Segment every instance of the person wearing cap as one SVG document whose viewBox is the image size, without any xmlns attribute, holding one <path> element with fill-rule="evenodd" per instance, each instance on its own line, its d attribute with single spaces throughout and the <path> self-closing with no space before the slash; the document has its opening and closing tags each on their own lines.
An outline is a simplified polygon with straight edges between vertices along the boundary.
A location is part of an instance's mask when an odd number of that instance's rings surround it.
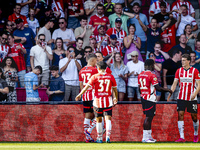
<svg viewBox="0 0 200 150">
<path fill-rule="evenodd" d="M 58 24 L 59 22 L 59 28 L 55 30 L 54 31 L 52 35 L 52 39 L 55 40 L 56 38 L 61 37 L 63 39 L 64 45 L 64 49 L 67 50 L 67 47 L 71 45 L 75 44 L 75 36 L 72 30 L 67 28 L 67 22 L 65 18 L 59 18 Z"/>
<path fill-rule="evenodd" d="M 136 17 L 135 16 L 134 14 L 122 11 L 122 4 L 118 3 L 116 3 L 115 6 L 114 11 L 115 9 L 115 13 L 109 16 L 109 19 L 111 28 L 115 27 L 115 22 L 116 18 L 121 18 L 122 21 L 121 28 L 127 32 L 125 33 L 128 33 L 127 24 L 128 19 Z"/>
<path fill-rule="evenodd" d="M 119 52 L 120 52 L 120 53 L 122 57 L 122 52 L 120 47 L 118 46 L 117 45 L 117 36 L 114 34 L 113 33 L 110 37 L 110 45 L 108 45 L 103 49 L 102 53 L 104 57 L 111 57 L 112 53 Z M 110 62 L 113 63 L 113 61 Z"/>
<path fill-rule="evenodd" d="M 129 71 L 128 76 L 128 82 L 127 89 L 128 97 L 129 101 L 133 101 L 134 100 L 134 96 L 136 92 L 137 98 L 137 100 L 140 101 L 141 99 L 138 86 L 138 76 L 143 70 L 144 72 L 144 62 L 143 62 L 139 60 L 138 59 L 138 52 L 136 51 L 132 51 L 134 52 L 129 53 L 127 56 L 128 59 L 132 59 L 127 63 L 128 71 Z"/>
<path fill-rule="evenodd" d="M 97 7 L 97 14 L 92 16 L 91 17 L 89 23 L 89 28 L 92 29 L 92 27 L 96 29 L 93 31 L 94 35 L 98 35 L 98 31 L 97 29 L 98 25 L 103 25 L 107 28 L 105 29 L 109 29 L 110 28 L 110 24 L 109 20 L 107 16 L 104 16 L 104 8 L 103 4 L 98 4 Z"/>
<path fill-rule="evenodd" d="M 97 46 L 100 52 L 101 51 L 108 45 L 108 38 L 105 33 L 105 26 L 103 25 L 98 25 L 97 29 L 98 31 L 98 35 L 96 36 L 97 44 L 98 42 Z"/>
<path fill-rule="evenodd" d="M 27 27 L 28 27 L 28 24 L 26 16 L 20 14 L 21 12 L 21 5 L 17 3 L 14 8 L 14 13 L 8 17 L 8 20 L 13 22 L 14 24 L 15 22 L 15 20 L 19 18 L 21 18 L 23 22 L 23 25 Z"/>
<path fill-rule="evenodd" d="M 24 21 L 20 18 L 16 19 L 15 21 L 17 29 L 14 31 L 13 35 L 15 40 L 21 43 L 25 47 L 27 54 L 26 52 L 25 58 L 27 70 L 30 71 L 31 68 L 29 67 L 31 66 L 30 63 L 30 50 L 33 45 L 34 42 L 35 44 L 35 36 L 36 36 L 32 29 L 28 27 L 24 27 L 23 22 Z"/>
<path fill-rule="evenodd" d="M 120 18 L 116 18 L 115 21 L 115 27 L 108 29 L 106 33 L 107 37 L 109 37 L 113 34 L 115 34 L 117 38 L 118 45 L 122 50 L 123 48 L 123 40 L 127 35 L 126 31 L 122 29 L 121 25 L 122 27 L 122 19 Z"/>
<path fill-rule="evenodd" d="M 135 17 L 128 20 L 128 27 L 131 24 L 135 24 L 135 29 L 136 27 L 135 34 L 135 35 L 141 39 L 141 44 L 140 53 L 143 55 L 145 55 L 146 51 L 146 35 L 139 23 L 139 22 Z M 133 5 L 132 9 L 135 15 L 139 15 L 140 19 L 145 26 L 149 25 L 149 23 L 147 19 L 146 15 L 140 12 L 141 8 L 141 5 L 137 2 L 136 1 Z"/>
<path fill-rule="evenodd" d="M 171 49 L 176 45 L 176 32 L 181 21 L 181 15 L 180 15 L 179 16 L 178 20 L 174 23 L 174 17 L 173 19 L 171 13 L 169 17 L 167 16 L 165 16 L 165 17 L 162 23 L 163 23 L 164 26 L 169 20 L 170 23 L 168 27 L 162 32 L 161 32 L 160 36 L 161 40 L 162 51 L 167 52 Z M 181 11 L 179 11 L 179 15 L 180 14 L 181 14 Z"/>
<path fill-rule="evenodd" d="M 50 18 L 52 19 L 49 19 L 47 23 L 46 23 L 44 27 L 40 28 L 39 32 L 38 30 L 38 35 L 43 34 L 45 35 L 45 42 L 46 42 L 48 46 L 52 46 L 51 45 L 52 42 L 53 44 L 54 40 L 51 35 L 50 28 L 51 30 L 54 26 L 55 18 Z"/>
<path fill-rule="evenodd" d="M 93 35 L 92 34 L 89 38 L 89 43 L 90 45 L 89 46 L 93 49 L 93 53 L 96 53 L 94 52 L 98 51 L 97 45 L 97 41 L 95 36 Z"/>
</svg>

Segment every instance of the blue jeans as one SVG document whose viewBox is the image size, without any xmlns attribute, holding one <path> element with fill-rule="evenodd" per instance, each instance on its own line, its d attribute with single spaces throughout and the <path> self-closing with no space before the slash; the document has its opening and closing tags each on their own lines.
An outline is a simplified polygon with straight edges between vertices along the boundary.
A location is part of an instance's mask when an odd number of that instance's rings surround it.
<svg viewBox="0 0 200 150">
<path fill-rule="evenodd" d="M 20 85 L 20 87 L 24 87 L 24 83 L 23 80 L 24 82 L 24 77 L 26 73 L 26 70 L 21 70 L 23 71 L 19 71 L 18 74 L 18 78 Z M 18 87 L 17 84 L 16 87 Z"/>
</svg>

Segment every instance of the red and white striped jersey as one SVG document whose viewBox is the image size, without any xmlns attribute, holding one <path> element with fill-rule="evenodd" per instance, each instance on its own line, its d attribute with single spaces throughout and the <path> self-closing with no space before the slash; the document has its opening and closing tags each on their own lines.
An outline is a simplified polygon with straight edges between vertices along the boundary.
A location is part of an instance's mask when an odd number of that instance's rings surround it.
<svg viewBox="0 0 200 150">
<path fill-rule="evenodd" d="M 116 88 L 117 86 L 114 76 L 111 74 L 109 74 L 105 72 L 103 73 L 99 73 L 92 76 L 88 83 L 88 85 L 89 85 L 94 88 L 94 94 L 95 98 L 94 99 L 93 106 L 97 107 L 98 108 L 105 108 L 113 106 L 112 93 L 112 88 Z"/>
<path fill-rule="evenodd" d="M 53 0 L 51 6 L 51 7 L 53 11 L 57 11 L 61 13 L 60 17 L 65 17 L 64 10 L 64 5 L 62 4 L 64 4 L 63 0 Z"/>
<path fill-rule="evenodd" d="M 196 88 L 196 82 L 194 81 L 199 80 L 200 80 L 200 76 L 199 72 L 196 68 L 192 67 L 191 67 L 187 70 L 186 70 L 182 67 L 180 68 L 176 71 L 175 78 L 175 80 L 179 80 L 179 84 L 180 88 L 178 96 L 178 99 L 189 101 L 191 101 L 191 95 L 195 92 Z M 196 96 L 194 100 L 197 100 L 197 98 Z"/>
<path fill-rule="evenodd" d="M 150 71 L 145 71 L 141 72 L 138 76 L 138 84 L 140 88 L 141 96 L 144 99 L 149 101 L 156 102 L 156 90 L 154 86 L 158 84 L 158 80 L 155 74 L 154 74 Z"/>
<path fill-rule="evenodd" d="M 182 4 L 183 6 L 183 4 L 187 5 L 188 9 L 188 14 L 190 14 L 190 15 L 194 13 L 195 13 L 195 11 L 191 3 L 189 2 L 191 1 L 186 0 L 183 2 L 179 1 L 181 0 L 176 0 L 176 1 L 172 3 L 172 8 L 171 6 L 172 10 L 174 10 L 178 9 L 179 10 Z M 178 16 L 178 13 L 175 14 Z"/>
<path fill-rule="evenodd" d="M 150 13 L 152 13 L 157 14 L 161 12 L 160 5 L 161 2 L 159 1 L 154 2 L 150 7 L 149 12 Z M 170 7 L 169 3 L 168 3 L 164 0 L 164 2 L 165 2 L 167 7 L 166 12 L 170 12 Z"/>
<path fill-rule="evenodd" d="M 101 44 L 100 49 L 99 47 L 99 51 L 101 51 L 102 53 L 103 50 L 108 44 L 107 38 L 105 38 Z M 102 39 L 106 36 L 102 36 L 98 35 L 96 37 L 95 35 L 97 43 L 100 43 L 98 42 L 102 41 Z"/>
<path fill-rule="evenodd" d="M 92 75 L 97 74 L 98 72 L 97 68 L 95 67 L 90 66 L 86 66 L 80 70 L 79 75 L 79 81 L 83 83 L 83 87 L 85 87 Z M 82 97 L 82 101 L 90 101 L 94 99 L 93 94 L 93 90 L 91 86 L 83 95 Z"/>
<path fill-rule="evenodd" d="M 118 32 L 115 27 L 108 29 L 106 33 L 106 35 L 110 37 L 110 35 L 115 34 L 117 36 L 118 46 L 120 46 L 120 49 L 123 45 L 123 41 L 124 37 L 128 36 L 127 35 L 126 31 L 122 30 L 122 29 Z"/>
<path fill-rule="evenodd" d="M 7 45 L 0 45 L 0 62 L 2 62 L 4 58 L 8 55 L 9 50 L 9 46 Z"/>
</svg>

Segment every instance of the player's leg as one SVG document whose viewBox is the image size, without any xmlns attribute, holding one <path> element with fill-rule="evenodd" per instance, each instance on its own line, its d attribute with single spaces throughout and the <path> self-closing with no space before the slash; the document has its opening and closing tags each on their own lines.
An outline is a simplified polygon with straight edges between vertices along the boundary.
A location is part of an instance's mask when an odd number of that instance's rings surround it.
<svg viewBox="0 0 200 150">
<path fill-rule="evenodd" d="M 156 103 L 150 101 L 144 100 L 142 97 L 141 100 L 142 104 L 143 112 L 146 116 L 145 121 L 144 119 L 143 130 L 143 137 L 142 142 L 156 142 L 156 140 L 152 138 L 151 133 L 152 133 L 151 126 L 153 118 L 155 114 L 156 108 Z"/>
<path fill-rule="evenodd" d="M 112 111 L 112 107 L 108 107 L 110 108 L 105 108 L 104 110 L 104 114 L 106 122 L 106 142 L 109 143 L 110 143 L 110 139 L 112 124 L 111 123 Z"/>
<path fill-rule="evenodd" d="M 95 116 L 96 118 L 96 123 L 97 137 L 96 143 L 102 143 L 103 141 L 102 142 L 103 138 L 103 129 L 102 124 L 103 110 L 102 108 L 93 107 Z"/>
<path fill-rule="evenodd" d="M 180 137 L 179 139 L 174 142 L 185 142 L 184 133 L 184 114 L 186 106 L 186 102 L 183 100 L 177 100 L 177 104 L 178 118 L 178 126 Z"/>
<path fill-rule="evenodd" d="M 194 140 L 192 141 L 197 142 L 198 142 L 198 134 L 199 124 L 199 120 L 197 118 L 197 111 L 198 107 L 196 99 L 195 101 L 188 101 L 187 110 L 187 111 L 191 113 L 192 121 L 193 119 L 194 134 Z"/>
</svg>

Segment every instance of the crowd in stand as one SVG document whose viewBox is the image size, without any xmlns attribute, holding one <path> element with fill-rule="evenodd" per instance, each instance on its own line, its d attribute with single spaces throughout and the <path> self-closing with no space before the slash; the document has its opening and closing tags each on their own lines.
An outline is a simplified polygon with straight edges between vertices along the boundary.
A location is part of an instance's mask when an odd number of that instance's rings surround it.
<svg viewBox="0 0 200 150">
<path fill-rule="evenodd" d="M 0 60 L 1 64 L 0 75 L 0 99 L 12 102 L 17 102 L 16 87 L 26 88 L 26 101 L 40 101 L 37 89 L 43 87 L 47 88 L 47 93 L 51 101 L 64 101 L 75 100 L 75 96 L 79 93 L 80 89 L 79 82 L 79 72 L 83 67 L 87 65 L 87 56 L 91 53 L 95 53 L 97 57 L 98 61 L 105 61 L 108 66 L 107 71 L 113 74 L 117 82 L 117 87 L 119 94 L 119 101 L 127 100 L 131 101 L 140 99 L 137 76 L 144 70 L 144 61 L 148 58 L 155 60 L 155 73 L 159 80 L 160 85 L 170 89 L 174 79 L 175 72 L 181 65 L 181 55 L 185 53 L 189 53 L 192 59 L 191 64 L 200 71 L 200 36 L 192 32 L 198 30 L 198 26 L 195 18 L 195 11 L 189 0 L 175 0 L 171 6 L 164 0 L 159 0 L 153 3 L 149 9 L 149 13 L 142 13 L 141 7 L 143 0 L 58 0 L 15 0 L 0 8 L 0 29 L 1 33 L 0 40 Z M 171 98 L 172 101 L 177 99 L 178 86 Z M 157 100 L 159 101 L 161 97 L 161 93 L 157 91 Z M 9 13 L 13 8 L 13 13 Z"/>
</svg>

